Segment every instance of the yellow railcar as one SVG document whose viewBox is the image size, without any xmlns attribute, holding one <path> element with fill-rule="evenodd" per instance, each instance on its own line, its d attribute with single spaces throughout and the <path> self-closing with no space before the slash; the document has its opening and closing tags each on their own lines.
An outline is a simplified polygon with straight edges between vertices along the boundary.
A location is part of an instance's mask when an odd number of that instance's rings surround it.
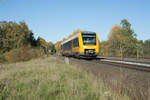
<svg viewBox="0 0 150 100">
<path fill-rule="evenodd" d="M 80 32 L 70 38 L 66 40 L 61 43 L 61 51 L 62 55 L 67 56 L 83 57 L 96 57 L 98 55 L 99 51 L 99 43 L 97 33 L 93 32 L 92 32 L 82 31 L 84 32 Z"/>
</svg>

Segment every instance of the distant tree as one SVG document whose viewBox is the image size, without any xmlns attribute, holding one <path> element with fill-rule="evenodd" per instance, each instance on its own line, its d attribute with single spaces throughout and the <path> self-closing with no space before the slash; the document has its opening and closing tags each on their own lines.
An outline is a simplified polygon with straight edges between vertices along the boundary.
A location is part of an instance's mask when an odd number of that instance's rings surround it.
<svg viewBox="0 0 150 100">
<path fill-rule="evenodd" d="M 131 29 L 131 24 L 125 19 L 124 18 L 121 22 L 121 26 L 122 28 L 121 29 L 123 37 L 126 37 L 125 44 L 126 42 L 124 54 L 127 56 L 131 56 L 131 55 L 135 56 L 137 51 L 136 49 L 137 47 L 136 43 L 137 45 L 137 40 L 136 35 L 133 29 Z"/>
<path fill-rule="evenodd" d="M 139 58 L 144 56 L 144 51 L 143 53 L 144 50 L 143 45 L 144 47 L 143 42 L 142 40 L 137 40 L 136 48 L 137 46 L 136 51 L 137 49 L 136 54 L 137 59 L 139 59 Z"/>
<path fill-rule="evenodd" d="M 150 58 L 150 39 L 146 40 L 145 40 L 143 44 L 143 53 L 145 58 Z"/>
<path fill-rule="evenodd" d="M 125 19 L 123 19 L 120 24 L 121 25 L 117 25 L 113 26 L 109 34 L 107 44 L 109 49 L 107 50 L 109 55 L 112 56 L 121 56 L 121 57 L 123 60 L 123 56 L 131 56 L 131 55 L 135 56 L 137 51 L 136 47 L 137 45 L 136 46 L 137 42 L 136 35 L 132 29 L 131 28 L 131 24 Z"/>
<path fill-rule="evenodd" d="M 1 22 L 0 23 L 0 46 L 1 44 L 0 49 L 0 53 L 4 53 L 16 48 L 19 48 L 25 45 L 37 46 L 36 45 L 36 41 L 31 30 L 30 31 L 26 23 L 25 22 L 21 22 L 18 24 L 14 22 L 10 21 L 10 22 L 3 21 Z"/>
<path fill-rule="evenodd" d="M 48 42 L 48 50 L 49 52 L 48 53 L 54 54 L 56 51 L 55 46 L 52 42 Z"/>
<path fill-rule="evenodd" d="M 55 47 L 56 51 L 58 54 L 61 53 L 61 45 L 62 41 L 59 41 L 55 43 Z"/>
<path fill-rule="evenodd" d="M 28 38 L 28 43 L 29 41 L 30 45 L 36 47 L 37 45 L 37 41 L 34 37 L 34 33 L 31 32 L 30 34 L 30 38 Z"/>
<path fill-rule="evenodd" d="M 49 50 L 54 51 L 55 49 L 54 44 L 51 42 L 47 42 L 42 38 L 40 37 L 36 40 L 34 37 L 34 33 L 29 29 L 27 24 L 24 22 L 20 22 L 18 23 L 10 21 L 11 22 L 1 21 L 0 24 L 0 62 L 5 61 L 5 60 L 9 62 L 9 58 L 11 58 L 11 62 L 12 61 L 16 59 L 21 59 L 22 56 L 23 58 L 21 61 L 25 61 L 23 60 L 24 59 L 28 59 L 28 57 L 33 58 L 38 57 L 40 53 L 40 55 L 47 54 Z M 30 54 L 30 56 L 29 56 L 25 54 Z M 19 56 L 22 55 L 21 57 Z M 29 51 L 26 51 L 27 50 Z"/>
<path fill-rule="evenodd" d="M 122 27 L 128 30 L 134 31 L 132 30 L 131 29 L 131 24 L 125 19 L 121 20 L 121 23 L 120 23 Z"/>
<path fill-rule="evenodd" d="M 100 55 L 103 56 L 109 56 L 108 52 L 109 54 L 108 49 L 109 51 L 108 46 L 108 41 L 103 41 L 101 42 L 100 43 L 100 47 L 99 45 L 100 49 Z"/>
<path fill-rule="evenodd" d="M 119 44 L 122 39 L 120 32 L 121 28 L 119 25 L 114 25 L 111 30 L 108 36 L 108 39 L 107 44 L 109 48 L 108 50 L 107 48 L 107 54 L 111 56 L 118 56 L 118 53 L 120 57 L 120 52 L 119 51 L 120 47 L 119 49 Z M 122 42 L 124 42 L 123 40 Z"/>
<path fill-rule="evenodd" d="M 39 47 L 43 54 L 46 54 L 48 49 L 47 50 L 48 44 L 47 43 L 42 37 L 38 37 L 37 42 L 37 46 Z"/>
</svg>

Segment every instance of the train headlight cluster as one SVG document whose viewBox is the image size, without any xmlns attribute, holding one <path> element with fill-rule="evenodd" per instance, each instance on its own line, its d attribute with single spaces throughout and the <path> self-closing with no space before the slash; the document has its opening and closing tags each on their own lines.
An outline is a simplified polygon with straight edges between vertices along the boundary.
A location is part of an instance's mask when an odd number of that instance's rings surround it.
<svg viewBox="0 0 150 100">
<path fill-rule="evenodd" d="M 85 49 L 85 54 L 95 54 L 95 49 Z"/>
</svg>

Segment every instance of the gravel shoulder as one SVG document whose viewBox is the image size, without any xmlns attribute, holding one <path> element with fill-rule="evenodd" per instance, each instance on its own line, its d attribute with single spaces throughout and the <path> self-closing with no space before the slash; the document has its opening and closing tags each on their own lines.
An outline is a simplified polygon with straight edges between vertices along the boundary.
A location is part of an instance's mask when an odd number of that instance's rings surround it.
<svg viewBox="0 0 150 100">
<path fill-rule="evenodd" d="M 122 61 L 127 61 L 132 62 L 143 63 L 150 64 L 150 59 L 146 59 L 142 58 L 139 59 L 135 58 L 123 58 Z M 105 57 L 99 56 L 99 58 L 113 60 L 121 60 L 121 58 L 119 57 Z"/>
<path fill-rule="evenodd" d="M 134 100 L 149 100 L 150 98 L 150 72 L 147 72 L 130 69 L 126 68 L 122 68 L 114 66 L 115 65 L 110 65 L 102 63 L 99 61 L 101 63 L 95 63 L 95 61 L 93 60 L 77 59 L 73 58 L 69 58 L 69 63 L 72 65 L 74 65 L 80 68 L 82 68 L 93 74 L 98 78 L 99 78 L 103 79 L 104 83 L 109 87 L 113 90 L 111 91 L 116 91 L 123 94 L 127 94 L 129 96 Z M 58 58 L 64 60 L 64 57 L 60 57 Z"/>
</svg>

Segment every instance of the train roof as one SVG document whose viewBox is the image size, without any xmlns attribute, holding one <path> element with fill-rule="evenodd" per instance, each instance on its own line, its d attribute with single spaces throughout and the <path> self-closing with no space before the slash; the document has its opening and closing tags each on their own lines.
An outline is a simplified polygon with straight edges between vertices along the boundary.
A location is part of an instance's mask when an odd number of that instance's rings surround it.
<svg viewBox="0 0 150 100">
<path fill-rule="evenodd" d="M 61 45 L 70 41 L 71 40 L 76 38 L 77 36 L 78 38 L 79 33 L 84 34 L 96 34 L 96 32 L 85 31 L 81 31 L 83 32 L 80 32 L 76 34 L 70 38 L 62 42 Z"/>
<path fill-rule="evenodd" d="M 76 38 L 77 36 L 78 38 L 79 33 L 77 33 L 77 34 L 66 40 L 61 43 L 61 45 L 70 41 L 71 40 Z"/>
<path fill-rule="evenodd" d="M 96 32 L 87 31 L 83 31 L 83 32 L 80 33 L 82 34 L 96 34 Z"/>
</svg>

